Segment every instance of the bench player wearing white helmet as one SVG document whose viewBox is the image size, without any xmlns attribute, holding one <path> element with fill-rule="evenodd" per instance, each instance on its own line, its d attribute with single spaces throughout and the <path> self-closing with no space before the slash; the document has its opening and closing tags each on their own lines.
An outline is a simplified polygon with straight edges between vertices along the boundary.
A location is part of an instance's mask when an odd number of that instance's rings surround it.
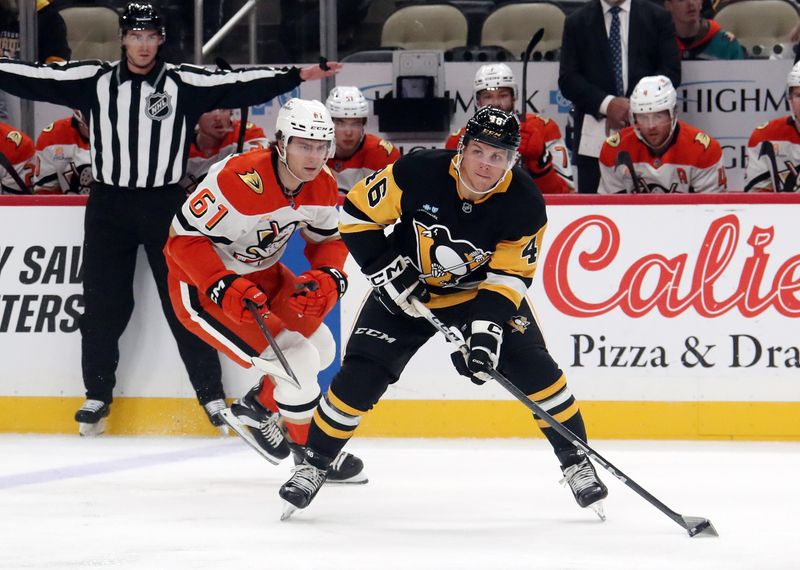
<svg viewBox="0 0 800 570">
<path fill-rule="evenodd" d="M 599 156 L 601 179 L 598 193 L 685 193 L 726 191 L 727 182 L 721 147 L 715 139 L 689 124 L 677 119 L 677 94 L 670 80 L 665 76 L 649 76 L 641 79 L 632 92 L 630 99 L 630 126 L 605 140 Z M 620 159 L 627 155 L 630 161 Z"/>
<path fill-rule="evenodd" d="M 264 372 L 261 382 L 221 415 L 228 424 L 266 459 L 276 464 L 289 455 L 291 449 L 306 443 L 311 418 L 320 395 L 317 374 L 334 360 L 335 342 L 323 319 L 346 290 L 347 280 L 342 268 L 348 252 L 338 233 L 337 184 L 324 163 L 333 153 L 335 127 L 321 102 L 291 99 L 278 111 L 275 148 L 229 156 L 213 166 L 200 186 L 192 193 L 174 218 L 165 251 L 168 263 L 170 297 L 177 316 L 188 329 L 241 366 Z M 307 243 L 304 253 L 313 268 L 296 277 L 280 260 L 293 233 L 299 231 Z M 246 305 L 255 304 L 300 384 L 294 386 Z M 336 478 L 342 482 L 365 482 L 362 460 L 345 453 L 337 461 Z"/>
<path fill-rule="evenodd" d="M 326 162 L 335 175 L 340 190 L 344 195 L 360 180 L 396 161 L 400 156 L 399 150 L 389 142 L 375 135 L 364 132 L 369 115 L 369 104 L 361 91 L 355 86 L 337 86 L 332 89 L 326 101 L 326 107 L 334 121 L 336 146 L 335 155 Z"/>
<path fill-rule="evenodd" d="M 798 118 L 800 111 L 800 61 L 792 67 L 787 79 L 787 99 L 789 103 L 791 114 L 773 120 L 756 128 L 751 134 L 747 147 L 747 166 L 745 176 L 745 191 L 777 192 L 800 192 L 800 182 L 797 177 L 800 170 L 800 127 L 798 127 Z M 769 155 L 762 152 L 764 142 L 771 146 L 774 158 L 774 164 Z"/>
<path fill-rule="evenodd" d="M 542 193 L 569 193 L 575 191 L 572 167 L 567 148 L 558 125 L 548 117 L 534 113 L 526 113 L 524 119 L 520 117 L 521 123 L 520 164 L 531 174 Z M 474 77 L 474 96 L 476 108 L 490 106 L 511 113 L 516 113 L 518 94 L 518 85 L 510 67 L 504 63 L 493 63 L 480 66 Z M 455 150 L 464 131 L 463 127 L 447 139 L 444 147 Z"/>
</svg>

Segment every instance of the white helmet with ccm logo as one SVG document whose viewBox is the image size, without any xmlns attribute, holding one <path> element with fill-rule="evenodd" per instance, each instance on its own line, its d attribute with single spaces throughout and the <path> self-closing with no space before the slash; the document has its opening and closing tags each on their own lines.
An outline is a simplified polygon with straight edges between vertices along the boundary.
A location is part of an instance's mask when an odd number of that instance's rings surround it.
<svg viewBox="0 0 800 570">
<path fill-rule="evenodd" d="M 287 145 L 291 137 L 295 136 L 315 140 L 334 141 L 334 125 L 329 112 L 319 100 L 305 100 L 297 98 L 291 98 L 279 111 L 276 123 L 276 130 Z"/>
</svg>

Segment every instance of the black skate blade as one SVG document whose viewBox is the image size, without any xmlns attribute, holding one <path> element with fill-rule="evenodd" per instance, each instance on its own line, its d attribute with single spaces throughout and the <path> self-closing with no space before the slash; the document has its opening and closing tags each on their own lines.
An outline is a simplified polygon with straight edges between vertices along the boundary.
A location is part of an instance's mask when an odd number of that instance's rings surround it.
<svg viewBox="0 0 800 570">
<path fill-rule="evenodd" d="M 718 533 L 709 519 L 698 517 L 681 516 L 685 527 L 690 537 L 702 536 L 709 537 L 715 537 L 719 536 Z"/>
<path fill-rule="evenodd" d="M 261 456 L 271 463 L 277 466 L 281 460 L 265 453 L 263 449 L 256 443 L 246 426 L 234 416 L 228 407 L 219 413 L 227 425 L 249 446 Z"/>
</svg>

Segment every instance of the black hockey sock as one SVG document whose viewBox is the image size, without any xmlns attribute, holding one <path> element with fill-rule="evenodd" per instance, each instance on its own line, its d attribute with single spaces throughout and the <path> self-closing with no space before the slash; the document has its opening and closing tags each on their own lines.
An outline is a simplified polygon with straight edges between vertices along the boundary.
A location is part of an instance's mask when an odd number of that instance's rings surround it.
<svg viewBox="0 0 800 570">
<path fill-rule="evenodd" d="M 577 449 L 573 444 L 550 427 L 542 428 L 543 432 L 552 446 L 556 455 L 559 459 L 561 465 L 565 467 L 580 462 L 583 456 L 582 454 L 576 454 Z M 567 420 L 562 422 L 563 425 L 585 442 L 587 438 L 585 426 L 580 410 Z"/>
</svg>

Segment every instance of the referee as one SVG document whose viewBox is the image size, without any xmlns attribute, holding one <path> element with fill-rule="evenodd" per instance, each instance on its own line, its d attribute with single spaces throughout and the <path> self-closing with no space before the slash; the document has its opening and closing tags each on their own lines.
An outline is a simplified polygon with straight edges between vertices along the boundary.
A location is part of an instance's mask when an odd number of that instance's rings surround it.
<svg viewBox="0 0 800 570">
<path fill-rule="evenodd" d="M 169 300 L 166 265 L 162 252 L 172 217 L 187 197 L 178 183 L 185 174 L 191 138 L 200 115 L 216 108 L 238 108 L 262 103 L 299 85 L 302 81 L 331 76 L 340 70 L 342 64 L 330 63 L 327 71 L 318 66 L 284 68 L 254 67 L 232 71 L 208 71 L 197 66 L 167 64 L 158 55 L 166 37 L 161 18 L 150 3 L 131 2 L 120 17 L 121 58 L 119 62 L 77 61 L 47 66 L 0 58 L 0 88 L 19 97 L 57 104 L 80 110 L 89 122 L 92 175 L 95 181 L 89 196 L 85 217 L 83 289 L 85 308 L 80 324 L 82 339 L 82 368 L 87 400 L 75 415 L 82 435 L 102 434 L 112 401 L 119 355 L 118 341 L 126 327 L 134 307 L 132 284 L 138 247 L 143 244 L 156 283 L 163 310 L 199 400 L 214 425 L 222 425 L 217 413 L 225 404 L 218 353 L 178 323 Z"/>
</svg>

